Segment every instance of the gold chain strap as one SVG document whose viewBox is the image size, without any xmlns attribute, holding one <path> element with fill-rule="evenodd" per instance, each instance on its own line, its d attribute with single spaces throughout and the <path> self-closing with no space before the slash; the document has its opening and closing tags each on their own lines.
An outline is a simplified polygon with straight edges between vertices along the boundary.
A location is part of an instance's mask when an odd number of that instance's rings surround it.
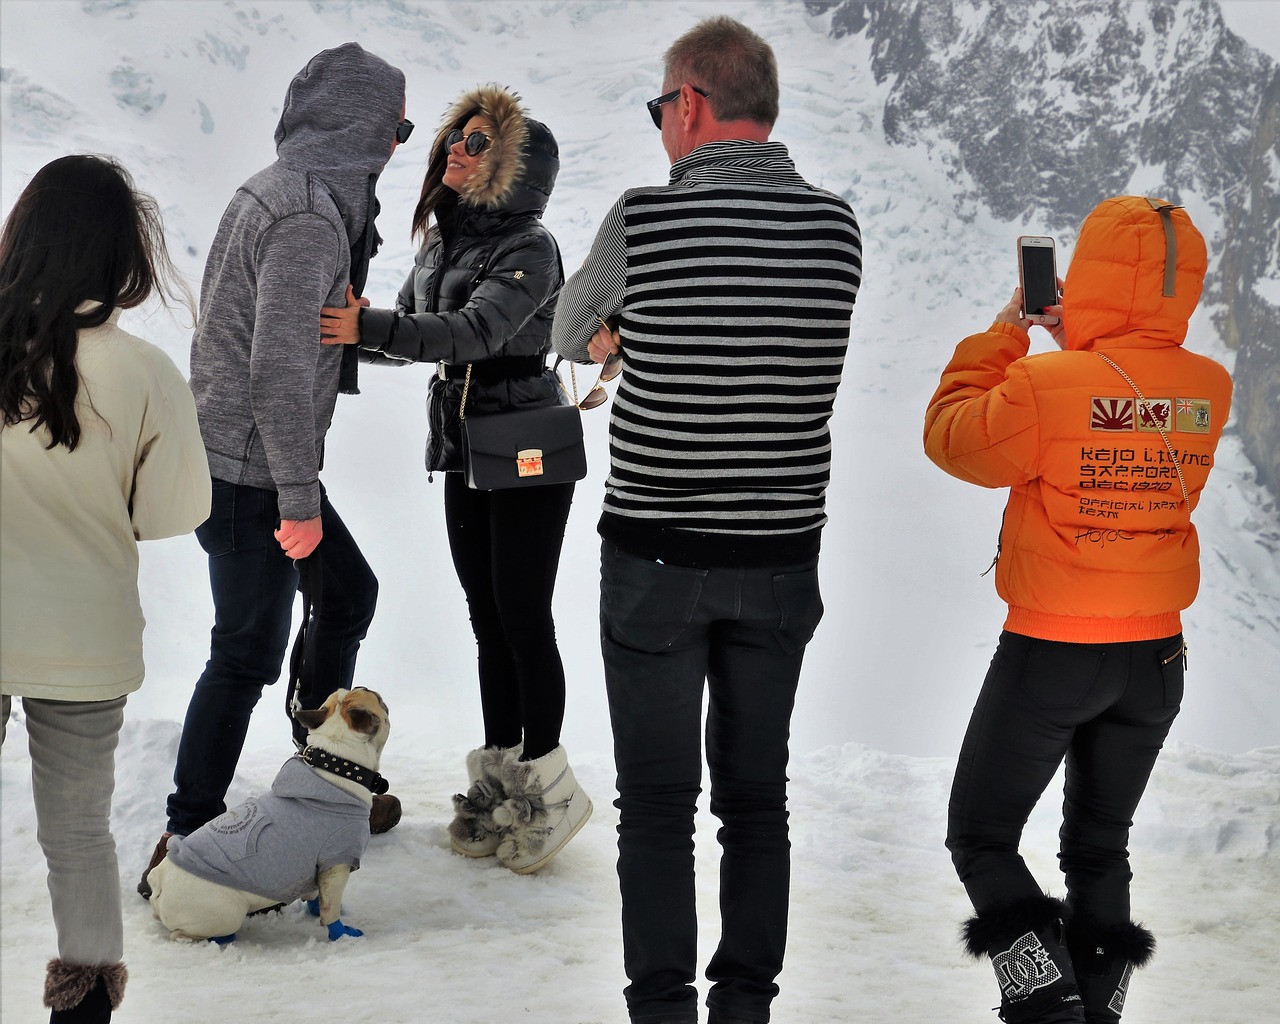
<svg viewBox="0 0 1280 1024">
<path fill-rule="evenodd" d="M 1156 417 L 1147 400 L 1136 385 L 1123 368 L 1100 351 L 1095 353 L 1112 367 L 1129 385 L 1139 400 L 1141 406 L 1149 418 L 1156 426 L 1166 446 L 1178 477 L 1187 511 L 1190 518 L 1189 492 L 1175 451 L 1160 420 Z"/>
<path fill-rule="evenodd" d="M 473 363 L 468 363 L 464 380 L 464 387 L 460 403 L 459 416 L 460 422 L 465 420 L 465 408 L 469 391 Z M 575 407 L 578 403 L 576 377 L 572 362 L 570 364 L 571 375 L 574 400 Z"/>
</svg>

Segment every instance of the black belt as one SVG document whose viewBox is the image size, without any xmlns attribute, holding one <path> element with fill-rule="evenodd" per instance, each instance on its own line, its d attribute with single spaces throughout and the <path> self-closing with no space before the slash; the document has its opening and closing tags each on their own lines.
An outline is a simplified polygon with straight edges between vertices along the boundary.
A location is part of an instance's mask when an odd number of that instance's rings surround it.
<svg viewBox="0 0 1280 1024">
<path fill-rule="evenodd" d="M 512 378 L 541 376 L 546 368 L 545 355 L 497 357 L 468 364 L 441 362 L 437 364 L 437 373 L 441 380 L 465 380 L 468 365 L 472 365 L 472 381 L 480 383 L 489 384 Z"/>
</svg>

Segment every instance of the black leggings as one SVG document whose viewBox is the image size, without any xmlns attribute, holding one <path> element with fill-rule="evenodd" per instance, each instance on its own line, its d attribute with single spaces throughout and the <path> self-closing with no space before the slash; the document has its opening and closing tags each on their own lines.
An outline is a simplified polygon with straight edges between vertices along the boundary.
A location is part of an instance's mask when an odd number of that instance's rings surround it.
<svg viewBox="0 0 1280 1024">
<path fill-rule="evenodd" d="M 523 739 L 525 761 L 541 756 L 558 747 L 565 706 L 564 670 L 557 647 L 551 605 L 567 518 L 574 490 L 573 483 L 483 492 L 468 488 L 460 472 L 445 473 L 445 516 L 452 557 L 467 600 L 472 625 L 478 647 L 478 667 L 486 746 L 513 747 Z"/>
<path fill-rule="evenodd" d="M 1183 690 L 1182 636 L 1131 643 L 1081 644 L 1050 641 L 1004 632 L 964 737 L 951 794 L 947 846 L 976 911 L 980 912 L 1043 893 L 1045 888 L 1032 877 L 1018 849 L 1026 819 L 1066 757 L 1065 787 L 1059 857 L 1072 912 L 1099 925 L 1125 924 L 1130 920 L 1128 839 L 1133 817 L 1162 744 L 1179 709 Z"/>
</svg>

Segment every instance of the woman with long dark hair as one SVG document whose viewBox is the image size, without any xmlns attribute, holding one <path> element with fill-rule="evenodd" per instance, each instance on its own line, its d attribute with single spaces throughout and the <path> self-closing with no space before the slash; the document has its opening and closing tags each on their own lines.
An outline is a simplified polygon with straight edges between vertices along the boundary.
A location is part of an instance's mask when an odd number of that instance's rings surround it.
<svg viewBox="0 0 1280 1024">
<path fill-rule="evenodd" d="M 568 483 L 492 491 L 472 490 L 462 477 L 461 412 L 477 415 L 553 405 L 565 400 L 556 374 L 546 367 L 552 319 L 563 276 L 557 244 L 540 220 L 559 171 L 558 145 L 548 127 L 527 116 L 515 95 L 495 85 L 465 92 L 447 111 L 436 136 L 413 221 L 414 234 L 425 241 L 393 310 L 365 309 L 350 296 L 347 309 L 323 308 L 321 334 L 326 343 L 358 343 L 372 362 L 438 362 L 429 395 L 428 471 L 445 471 L 445 515 L 454 565 L 467 599 L 478 655 L 485 744 L 466 757 L 470 788 L 455 798 L 456 816 L 449 830 L 454 851 L 472 857 L 493 856 L 517 874 L 536 870 L 550 860 L 587 820 L 592 804 L 575 780 L 559 737 L 566 703 L 564 674 L 550 607 L 574 484 Z"/>
<path fill-rule="evenodd" d="M 126 978 L 119 875 L 109 820 L 114 782 L 114 757 L 127 694 L 141 686 L 143 667 L 137 541 L 179 535 L 193 530 L 209 514 L 210 480 L 191 393 L 177 368 L 161 350 L 116 326 L 122 310 L 141 306 L 154 292 L 191 301 L 168 257 L 156 201 L 136 191 L 128 173 L 112 159 L 79 154 L 54 160 L 36 173 L 4 223 L 0 241 L 0 561 L 4 569 L 0 586 L 0 743 L 15 695 L 22 698 L 30 752 L 38 837 L 45 855 L 59 955 L 48 966 L 45 994 L 51 1022 L 107 1022 L 122 996 Z"/>
</svg>

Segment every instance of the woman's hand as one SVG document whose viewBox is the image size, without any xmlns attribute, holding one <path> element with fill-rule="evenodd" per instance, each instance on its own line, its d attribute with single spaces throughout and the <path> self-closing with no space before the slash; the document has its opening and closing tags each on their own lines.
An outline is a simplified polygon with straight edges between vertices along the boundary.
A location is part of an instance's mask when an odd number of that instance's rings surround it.
<svg viewBox="0 0 1280 1024">
<path fill-rule="evenodd" d="M 1010 323 L 1018 326 L 1023 330 L 1029 333 L 1032 323 L 1021 315 L 1022 307 L 1022 288 L 1015 288 L 1012 296 L 1006 306 L 998 312 L 994 319 L 995 323 Z"/>
<path fill-rule="evenodd" d="M 1033 322 L 1022 317 L 1022 290 L 1016 287 L 1009 302 L 994 318 L 994 322 L 1001 322 L 1015 324 L 1029 333 Z M 1058 318 L 1055 324 L 1042 324 L 1045 330 L 1049 332 L 1060 349 L 1066 344 L 1065 330 L 1063 324 L 1063 305 L 1058 304 L 1044 306 L 1044 314 Z M 1059 290 L 1063 281 L 1059 278 Z"/>
<path fill-rule="evenodd" d="M 355 296 L 353 288 L 348 284 L 347 291 L 347 306 L 342 308 L 336 307 L 322 307 L 320 315 L 320 335 L 322 343 L 327 345 L 356 344 L 360 342 L 359 321 L 360 308 L 369 306 L 370 302 L 367 298 Z"/>
</svg>

